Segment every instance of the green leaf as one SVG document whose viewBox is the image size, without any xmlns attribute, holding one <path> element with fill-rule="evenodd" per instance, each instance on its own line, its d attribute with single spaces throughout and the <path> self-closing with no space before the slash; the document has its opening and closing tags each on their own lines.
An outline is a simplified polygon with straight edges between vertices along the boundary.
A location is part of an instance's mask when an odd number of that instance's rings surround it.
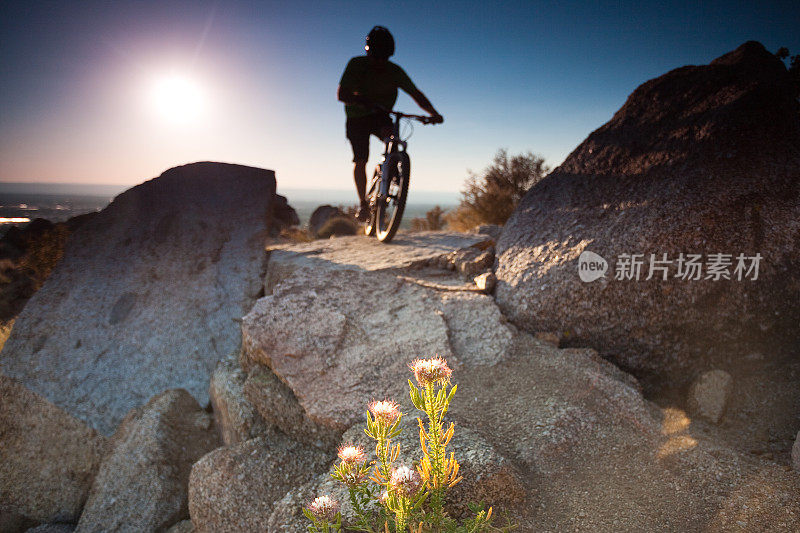
<svg viewBox="0 0 800 533">
<path fill-rule="evenodd" d="M 393 435 L 398 434 L 399 434 L 401 430 L 397 429 L 399 428 L 402 417 L 402 412 L 398 417 L 394 424 L 393 424 L 389 430 L 389 433 Z"/>
<path fill-rule="evenodd" d="M 441 388 L 437 393 L 436 398 L 436 402 L 437 406 L 442 404 L 443 401 L 444 403 L 445 398 L 446 390 L 445 388 Z"/>
<path fill-rule="evenodd" d="M 424 410 L 424 403 L 421 397 L 419 389 L 417 389 L 409 379 L 408 382 L 410 389 L 410 396 L 413 404 L 416 409 L 420 410 Z"/>
<path fill-rule="evenodd" d="M 447 402 L 450 403 L 457 389 L 457 383 L 455 386 L 454 384 L 448 396 Z"/>
</svg>

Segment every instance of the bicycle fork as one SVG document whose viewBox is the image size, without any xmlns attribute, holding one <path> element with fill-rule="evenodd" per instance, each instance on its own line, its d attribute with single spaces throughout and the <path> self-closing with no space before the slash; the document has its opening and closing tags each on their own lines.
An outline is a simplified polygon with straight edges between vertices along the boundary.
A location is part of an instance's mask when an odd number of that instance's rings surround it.
<svg viewBox="0 0 800 533">
<path fill-rule="evenodd" d="M 381 163 L 381 178 L 379 186 L 379 196 L 382 200 L 388 197 L 389 181 L 389 163 L 391 156 L 385 153 L 383 160 Z"/>
<path fill-rule="evenodd" d="M 398 143 L 404 152 L 406 145 L 405 141 L 398 141 L 394 139 L 390 139 L 390 141 L 386 143 L 387 149 L 383 155 L 383 160 L 381 163 L 381 181 L 379 190 L 380 198 L 384 199 L 388 198 L 389 187 L 391 182 L 391 176 L 390 172 L 394 165 L 395 170 L 399 157 L 399 153 L 392 143 Z"/>
</svg>

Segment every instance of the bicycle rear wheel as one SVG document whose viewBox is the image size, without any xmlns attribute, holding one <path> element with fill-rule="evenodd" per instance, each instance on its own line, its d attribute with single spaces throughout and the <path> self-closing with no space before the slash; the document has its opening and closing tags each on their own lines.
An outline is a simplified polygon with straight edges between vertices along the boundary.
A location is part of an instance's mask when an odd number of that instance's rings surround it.
<svg viewBox="0 0 800 533">
<path fill-rule="evenodd" d="M 404 152 L 391 155 L 392 159 L 387 167 L 390 174 L 390 180 L 387 198 L 379 198 L 376 221 L 376 233 L 379 241 L 387 243 L 393 238 L 400 226 L 407 198 L 410 175 L 410 160 L 408 155 Z"/>
<path fill-rule="evenodd" d="M 379 164 L 375 169 L 370 188 L 366 196 L 370 209 L 367 221 L 364 226 L 365 235 L 370 236 L 375 235 L 376 231 L 377 204 L 379 191 L 381 171 Z"/>
</svg>

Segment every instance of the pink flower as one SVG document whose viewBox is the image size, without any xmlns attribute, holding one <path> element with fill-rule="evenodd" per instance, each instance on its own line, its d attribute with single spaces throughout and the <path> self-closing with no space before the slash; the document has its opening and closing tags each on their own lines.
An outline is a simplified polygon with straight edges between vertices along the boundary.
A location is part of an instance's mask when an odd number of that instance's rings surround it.
<svg viewBox="0 0 800 533">
<path fill-rule="evenodd" d="M 374 401 L 367 406 L 369 410 L 376 419 L 388 424 L 393 424 L 400 415 L 399 406 L 396 402 L 389 400 L 385 400 L 383 401 Z"/>
<path fill-rule="evenodd" d="M 422 484 L 421 479 L 417 471 L 406 466 L 400 466 L 392 471 L 391 477 L 388 485 L 395 491 L 405 496 L 414 496 L 420 489 Z"/>
<path fill-rule="evenodd" d="M 339 509 L 339 505 L 337 501 L 328 495 L 324 495 L 316 498 L 308 505 L 308 509 L 317 520 L 330 522 L 334 520 Z"/>
<path fill-rule="evenodd" d="M 452 371 L 448 366 L 445 360 L 438 356 L 430 359 L 416 359 L 408 366 L 413 372 L 417 381 L 421 387 L 426 387 L 434 383 L 443 384 L 449 382 Z"/>
<path fill-rule="evenodd" d="M 338 457 L 345 463 L 351 464 L 365 462 L 365 454 L 363 446 L 348 445 L 339 447 L 338 452 Z"/>
</svg>

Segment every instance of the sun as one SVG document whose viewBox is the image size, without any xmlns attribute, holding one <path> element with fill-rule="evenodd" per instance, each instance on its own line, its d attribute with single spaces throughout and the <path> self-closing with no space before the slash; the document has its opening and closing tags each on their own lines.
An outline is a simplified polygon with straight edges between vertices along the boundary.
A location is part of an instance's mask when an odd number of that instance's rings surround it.
<svg viewBox="0 0 800 533">
<path fill-rule="evenodd" d="M 197 82 L 188 76 L 177 74 L 170 74 L 154 79 L 150 88 L 150 98 L 154 111 L 160 119 L 172 123 L 187 123 L 196 119 L 201 115 L 204 105 L 204 96 L 200 86 Z"/>
</svg>

